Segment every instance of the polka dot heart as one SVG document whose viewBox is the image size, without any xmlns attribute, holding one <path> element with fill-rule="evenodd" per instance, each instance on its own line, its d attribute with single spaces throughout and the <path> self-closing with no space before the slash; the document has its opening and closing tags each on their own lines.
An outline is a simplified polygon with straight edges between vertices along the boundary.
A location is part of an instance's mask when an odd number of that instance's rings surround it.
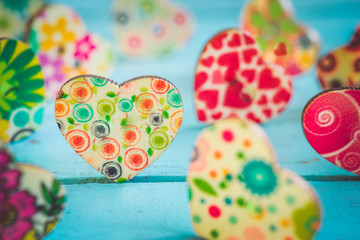
<svg viewBox="0 0 360 240">
<path fill-rule="evenodd" d="M 360 175 L 360 89 L 342 88 L 324 91 L 316 95 L 308 102 L 303 111 L 302 120 L 302 124 L 305 135 L 310 144 L 319 154 L 332 163 L 346 170 L 354 173 Z"/>
<path fill-rule="evenodd" d="M 142 171 L 160 157 L 173 140 L 181 126 L 183 114 L 182 98 L 176 88 L 167 80 L 154 76 L 144 76 L 129 80 L 119 85 L 110 80 L 101 77 L 90 75 L 82 75 L 67 81 L 60 90 L 55 105 L 55 116 L 60 130 L 71 147 L 85 160 L 93 167 L 108 178 L 116 182 L 123 182 L 130 179 Z"/>
<path fill-rule="evenodd" d="M 286 75 L 282 69 L 272 64 L 266 63 L 263 60 L 261 51 L 253 36 L 247 32 L 240 29 L 227 29 L 215 35 L 206 45 L 201 54 L 197 65 L 194 85 L 195 105 L 199 121 L 209 123 L 231 116 L 237 116 L 243 119 L 258 123 L 265 122 L 275 117 L 282 112 L 287 105 L 292 95 L 292 86 L 290 76 Z"/>
<path fill-rule="evenodd" d="M 43 239 L 47 235 L 53 230 L 62 216 L 66 199 L 65 194 L 65 190 L 61 183 L 56 179 L 47 171 L 32 165 L 24 164 L 19 164 L 12 162 L 12 157 L 3 147 L 0 142 L 0 175 L 1 179 L 0 188 L 0 239 L 9 240 Z"/>
<path fill-rule="evenodd" d="M 341 87 L 360 87 L 360 24 L 350 41 L 351 42 L 343 46 L 335 49 L 319 59 L 317 69 L 318 78 L 323 89 L 329 89 Z"/>
<path fill-rule="evenodd" d="M 129 56 L 146 58 L 164 56 L 169 55 L 179 48 L 186 44 L 189 40 L 193 32 L 194 20 L 188 10 L 179 4 L 179 1 L 165 0 L 139 0 L 135 1 L 121 0 L 114 0 L 113 6 L 114 30 L 114 34 L 118 45 L 122 54 Z"/>
<path fill-rule="evenodd" d="M 100 36 L 87 31 L 85 24 L 79 15 L 71 8 L 65 5 L 57 4 L 48 4 L 41 9 L 32 19 L 27 30 L 26 38 L 39 58 L 43 70 L 46 88 L 47 98 L 54 99 L 60 88 L 66 80 L 81 74 L 91 73 L 105 76 L 110 73 L 115 61 L 115 57 L 111 45 Z"/>
<path fill-rule="evenodd" d="M 244 122 L 236 118 L 229 118 L 217 122 L 204 129 L 199 135 L 195 146 L 187 180 L 189 185 L 191 215 L 195 232 L 200 236 L 206 239 L 217 239 L 232 240 L 255 239 L 259 240 L 272 239 L 298 239 L 305 240 L 312 239 L 321 226 L 322 217 L 320 203 L 311 186 L 304 180 L 294 173 L 278 167 L 276 158 L 269 141 L 260 127 L 254 124 Z"/>
<path fill-rule="evenodd" d="M 15 142 L 27 137 L 41 126 L 43 119 L 45 90 L 42 70 L 38 59 L 28 45 L 20 41 L 12 39 L 6 39 L 0 39 L 0 139 L 4 142 Z"/>
<path fill-rule="evenodd" d="M 296 75 L 303 73 L 315 63 L 319 50 L 320 41 L 317 32 L 310 28 L 303 26 L 296 22 L 291 11 L 292 7 L 290 1 L 278 0 L 251 0 L 244 10 L 241 25 L 248 31 L 253 34 L 264 53 L 264 60 L 270 62 L 274 63 L 284 68 L 287 74 Z"/>
</svg>

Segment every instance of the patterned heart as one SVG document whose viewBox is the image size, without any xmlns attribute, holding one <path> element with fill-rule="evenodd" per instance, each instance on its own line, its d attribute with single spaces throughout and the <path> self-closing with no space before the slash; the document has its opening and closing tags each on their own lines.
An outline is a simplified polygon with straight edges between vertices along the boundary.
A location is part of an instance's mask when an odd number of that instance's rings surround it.
<svg viewBox="0 0 360 240">
<path fill-rule="evenodd" d="M 129 80 L 119 85 L 110 80 L 101 77 L 90 75 L 82 75 L 65 82 L 59 93 L 55 105 L 55 114 L 58 125 L 65 138 L 75 151 L 94 168 L 110 179 L 116 182 L 123 182 L 130 179 L 142 171 L 160 157 L 173 140 L 181 126 L 183 114 L 182 100 L 178 91 L 171 83 L 162 78 L 154 76 L 143 76 Z"/>
<path fill-rule="evenodd" d="M 196 69 L 195 82 L 195 105 L 199 121 L 210 123 L 221 118 L 225 118 L 229 116 L 237 116 L 257 123 L 261 123 L 273 118 L 283 111 L 291 97 L 292 91 L 291 78 L 274 65 L 263 62 L 262 54 L 257 44 L 252 36 L 248 33 L 239 29 L 229 29 L 221 32 L 214 36 L 206 45 L 200 56 Z"/>
<path fill-rule="evenodd" d="M 310 68 L 316 60 L 319 50 L 319 38 L 317 33 L 312 29 L 302 26 L 294 20 L 292 15 L 288 9 L 292 8 L 290 2 L 279 0 L 252 0 L 245 9 L 243 16 L 243 27 L 254 35 L 264 53 L 264 60 L 277 64 L 284 67 L 286 73 L 293 75 L 299 74 Z M 279 43 L 285 43 L 287 51 L 286 55 L 280 54 L 279 56 L 274 50 Z M 286 2 L 286 7 L 283 3 Z"/>
<path fill-rule="evenodd" d="M 49 172 L 40 168 L 26 164 L 19 164 L 13 163 L 11 155 L 1 145 L 0 150 L 0 176 L 1 180 L 0 187 L 0 239 L 6 240 L 41 239 L 51 232 L 61 218 L 64 209 L 65 197 L 65 188 Z"/>
<path fill-rule="evenodd" d="M 347 45 L 340 47 L 332 51 L 326 55 L 320 58 L 318 62 L 317 69 L 318 78 L 323 89 L 328 89 L 342 87 L 360 87 L 360 25 L 356 31 L 351 40 Z"/>
<path fill-rule="evenodd" d="M 109 44 L 99 36 L 88 32 L 85 24 L 75 11 L 66 5 L 51 4 L 42 8 L 29 24 L 28 34 L 26 38 L 38 56 L 43 69 L 48 98 L 55 98 L 60 88 L 66 80 L 78 75 L 85 74 L 89 72 L 94 74 L 105 75 L 109 74 L 115 61 L 113 50 Z"/>
<path fill-rule="evenodd" d="M 4 38 L 0 40 L 0 139 L 4 142 L 14 142 L 22 139 L 28 136 L 40 127 L 43 120 L 44 102 L 45 89 L 42 71 L 39 61 L 32 50 L 23 42 L 16 40 Z"/>
<path fill-rule="evenodd" d="M 299 176 L 289 171 L 279 168 L 272 148 L 262 129 L 255 124 L 242 122 L 238 119 L 232 118 L 219 121 L 203 130 L 198 137 L 189 170 L 188 181 L 190 188 L 190 206 L 195 232 L 202 237 L 208 239 L 224 239 L 229 240 L 252 239 L 262 240 L 269 239 L 312 239 L 319 229 L 322 218 L 320 204 L 311 186 Z"/>
<path fill-rule="evenodd" d="M 324 91 L 318 94 L 311 99 L 304 108 L 302 116 L 302 124 L 305 135 L 309 143 L 319 154 L 332 163 L 346 170 L 360 175 L 360 113 L 360 92 L 358 89 L 344 88 L 336 89 Z"/>
<path fill-rule="evenodd" d="M 168 55 L 185 44 L 191 36 L 193 31 L 194 20 L 187 9 L 171 0 L 153 0 L 139 1 L 115 0 L 113 6 L 113 17 L 115 21 L 114 28 L 114 34 L 121 51 L 123 55 L 142 57 L 152 57 Z"/>
</svg>

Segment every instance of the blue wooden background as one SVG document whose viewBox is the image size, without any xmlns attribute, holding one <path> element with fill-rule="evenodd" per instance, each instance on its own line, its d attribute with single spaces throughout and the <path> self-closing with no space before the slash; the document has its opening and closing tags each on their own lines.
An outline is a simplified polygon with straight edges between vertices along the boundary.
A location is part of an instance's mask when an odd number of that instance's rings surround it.
<svg viewBox="0 0 360 240">
<path fill-rule="evenodd" d="M 64 217 L 48 238 L 52 240 L 59 239 L 197 239 L 192 227 L 188 203 L 186 178 L 188 166 L 193 145 L 198 134 L 204 126 L 196 121 L 192 99 L 193 74 L 198 56 L 203 46 L 213 34 L 223 29 L 238 26 L 240 13 L 245 3 L 243 0 L 185 0 L 181 2 L 193 11 L 196 21 L 196 31 L 188 45 L 171 57 L 161 60 L 130 60 L 119 57 L 111 78 L 118 82 L 142 75 L 157 75 L 167 78 L 177 86 L 183 97 L 185 110 L 183 124 L 173 143 L 164 154 L 150 167 L 127 183 L 119 185 L 111 183 L 78 156 L 70 147 L 60 133 L 56 125 L 53 114 L 54 102 L 47 104 L 45 125 L 29 139 L 10 145 L 18 161 L 35 164 L 51 171 L 64 183 L 67 190 L 68 199 Z M 295 92 L 290 105 L 281 116 L 263 126 L 269 136 L 278 155 L 280 165 L 299 174 L 309 181 L 316 190 L 322 201 L 325 214 L 324 223 L 316 239 L 360 239 L 360 177 L 339 168 L 326 161 L 315 152 L 306 141 L 301 129 L 300 120 L 302 109 L 307 100 L 320 91 L 320 87 L 316 80 L 314 68 L 306 73 L 293 79 Z M 322 53 L 347 42 L 360 20 L 360 0 L 293 0 L 297 19 L 318 30 L 322 39 Z M 65 3 L 75 8 L 87 23 L 89 30 L 99 33 L 110 41 L 114 41 L 111 31 L 111 0 L 89 0 L 85 1 L 60 0 L 51 2 Z"/>
</svg>

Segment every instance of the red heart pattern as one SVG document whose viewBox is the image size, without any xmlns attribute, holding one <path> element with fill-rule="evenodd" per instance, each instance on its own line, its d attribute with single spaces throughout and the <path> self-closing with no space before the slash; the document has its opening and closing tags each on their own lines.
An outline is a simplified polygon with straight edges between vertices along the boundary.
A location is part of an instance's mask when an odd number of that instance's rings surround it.
<svg viewBox="0 0 360 240">
<path fill-rule="evenodd" d="M 251 34 L 240 29 L 227 29 L 215 35 L 206 45 L 199 58 L 196 70 L 194 86 L 195 92 L 195 105 L 198 118 L 200 122 L 210 123 L 220 119 L 232 116 L 258 123 L 264 122 L 276 116 L 283 111 L 286 106 L 289 102 L 292 94 L 292 87 L 290 75 L 285 74 L 283 69 L 271 64 L 263 61 L 262 53 L 258 45 Z"/>
</svg>

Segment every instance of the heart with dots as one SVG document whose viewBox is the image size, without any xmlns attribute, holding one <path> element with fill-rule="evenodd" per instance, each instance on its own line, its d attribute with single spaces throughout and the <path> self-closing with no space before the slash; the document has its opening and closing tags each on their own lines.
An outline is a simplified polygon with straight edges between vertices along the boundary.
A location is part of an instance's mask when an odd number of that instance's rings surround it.
<svg viewBox="0 0 360 240">
<path fill-rule="evenodd" d="M 360 87 L 360 25 L 359 25 L 351 39 L 349 43 L 343 46 L 336 48 L 320 58 L 318 62 L 317 69 L 317 73 L 319 81 L 323 89 L 331 89 L 341 87 Z"/>
<path fill-rule="evenodd" d="M 240 29 L 227 29 L 217 34 L 207 43 L 200 56 L 195 73 L 194 90 L 195 104 L 198 120 L 205 123 L 210 123 L 231 116 L 236 116 L 257 123 L 263 123 L 279 115 L 285 108 L 289 102 L 292 94 L 292 86 L 290 76 L 284 73 L 283 69 L 272 64 L 264 62 L 261 51 L 253 36 L 247 32 Z"/>
<path fill-rule="evenodd" d="M 36 166 L 26 164 L 14 163 L 12 156 L 0 142 L 0 175 L 1 179 L 0 200 L 0 239 L 42 239 L 53 230 L 61 218 L 64 211 L 65 203 L 66 199 L 64 186 L 49 172 Z"/>
<path fill-rule="evenodd" d="M 155 76 L 143 76 L 126 81 L 120 85 L 108 79 L 92 75 L 81 75 L 67 81 L 59 91 L 55 104 L 55 117 L 60 130 L 68 143 L 83 159 L 109 179 L 119 183 L 124 182 L 132 178 L 142 171 L 160 157 L 173 141 L 181 125 L 183 116 L 183 105 L 181 97 L 177 89 L 168 80 Z"/>
<path fill-rule="evenodd" d="M 63 83 L 68 79 L 72 77 L 90 72 L 94 74 L 105 76 L 111 72 L 115 59 L 111 45 L 100 36 L 88 31 L 84 22 L 75 10 L 66 5 L 56 4 L 47 4 L 34 15 L 28 25 L 26 38 L 32 48 L 36 53 L 43 69 L 46 89 L 46 94 L 48 99 L 54 99 Z"/>
<path fill-rule="evenodd" d="M 189 186 L 190 209 L 195 232 L 200 236 L 206 239 L 224 239 L 228 240 L 255 239 L 261 240 L 268 239 L 312 239 L 320 227 L 322 219 L 320 202 L 311 186 L 299 176 L 278 166 L 275 154 L 264 132 L 258 125 L 235 118 L 228 118 L 217 122 L 205 128 L 199 135 L 195 145 L 187 179 Z"/>
</svg>

